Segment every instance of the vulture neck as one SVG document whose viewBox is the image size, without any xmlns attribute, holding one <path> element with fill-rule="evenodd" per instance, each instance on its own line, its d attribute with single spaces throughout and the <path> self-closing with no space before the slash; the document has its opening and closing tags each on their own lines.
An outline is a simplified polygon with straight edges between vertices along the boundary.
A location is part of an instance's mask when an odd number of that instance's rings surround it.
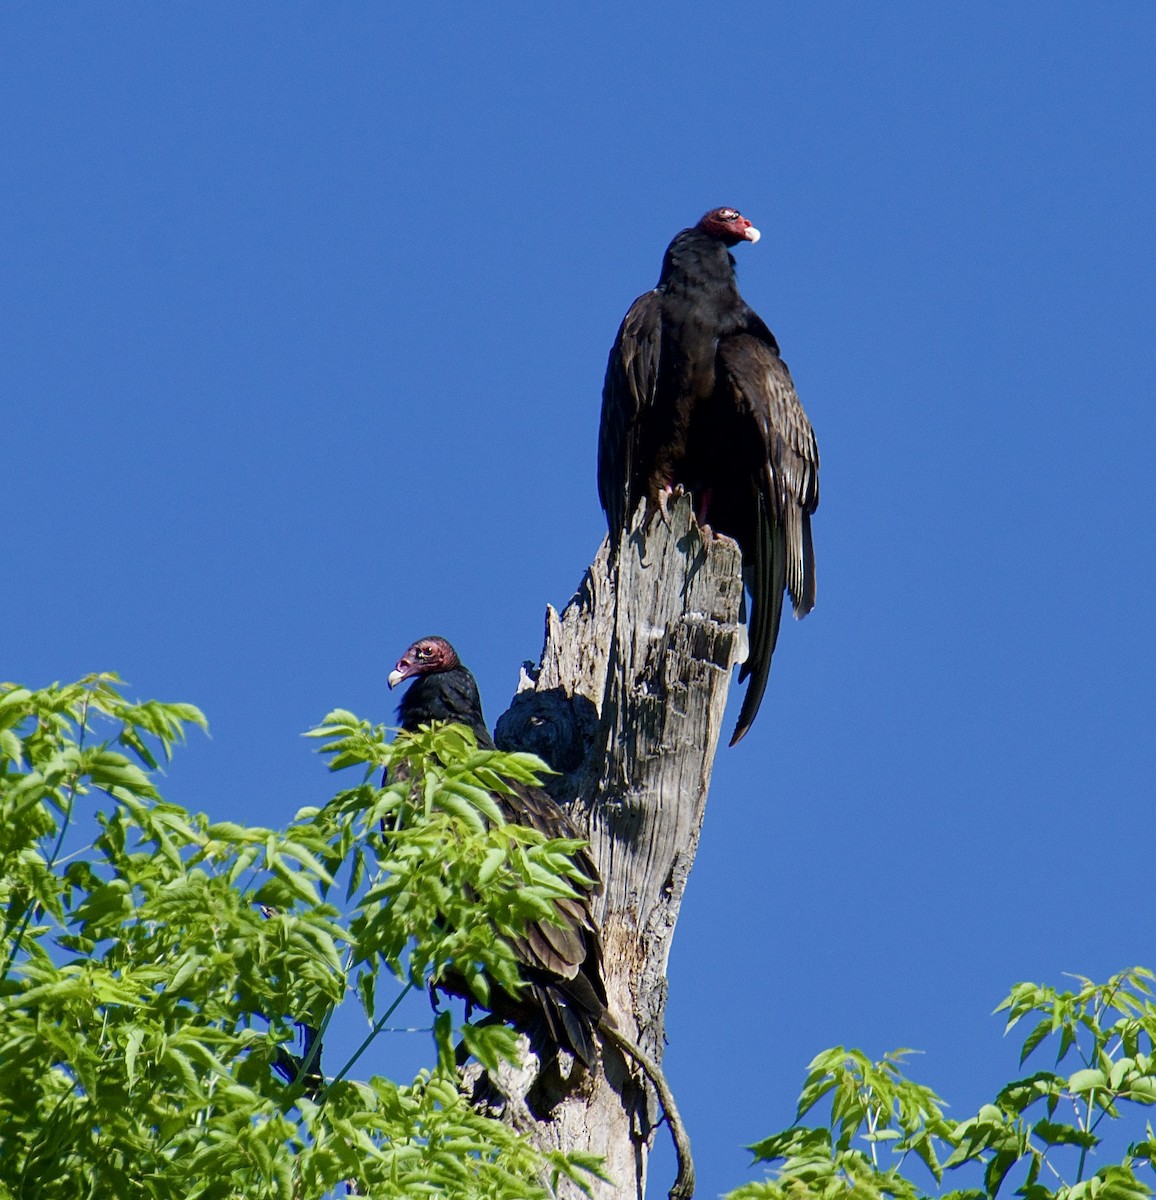
<svg viewBox="0 0 1156 1200">
<path fill-rule="evenodd" d="M 668 293 L 690 292 L 709 296 L 720 306 L 739 305 L 743 303 L 738 290 L 734 269 L 735 261 L 725 245 L 697 228 L 686 229 L 676 236 L 667 249 L 663 263 L 658 288 Z"/>
<path fill-rule="evenodd" d="M 474 732 L 480 748 L 493 749 L 494 745 L 484 720 L 478 688 L 470 671 L 460 665 L 449 670 L 417 677 L 402 698 L 397 711 L 399 722 L 403 729 L 413 731 L 423 724 L 435 721 L 450 721 L 467 725 Z"/>
</svg>

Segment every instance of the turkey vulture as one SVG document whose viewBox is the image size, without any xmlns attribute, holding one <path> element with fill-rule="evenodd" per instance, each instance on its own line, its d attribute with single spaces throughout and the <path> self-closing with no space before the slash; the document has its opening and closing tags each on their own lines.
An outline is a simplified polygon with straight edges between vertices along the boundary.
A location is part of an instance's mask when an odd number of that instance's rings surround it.
<svg viewBox="0 0 1156 1200">
<path fill-rule="evenodd" d="M 621 1030 L 608 1010 L 598 934 L 590 908 L 590 896 L 601 889 L 597 881 L 576 898 L 555 901 L 560 925 L 544 921 L 531 924 L 512 944 L 528 986 L 528 996 L 512 997 L 493 987 L 488 1004 L 498 1017 L 529 1033 L 543 1022 L 554 1044 L 574 1053 L 592 1071 L 597 1061 L 596 1029 L 637 1062 L 656 1088 L 675 1146 L 678 1169 L 670 1200 L 689 1200 L 694 1190 L 694 1170 L 686 1131 L 670 1088 L 659 1065 Z M 496 748 L 483 718 L 477 683 L 448 641 L 440 637 L 425 637 L 410 646 L 387 678 L 391 689 L 408 678 L 413 680 L 397 708 L 400 727 L 412 731 L 432 721 L 447 720 L 468 725 L 482 749 Z M 514 795 L 493 795 L 507 822 L 524 824 L 554 839 L 579 836 L 567 815 L 544 790 L 511 782 Z M 598 881 L 597 869 L 586 850 L 579 850 L 573 859 L 584 876 Z"/>
<path fill-rule="evenodd" d="M 590 908 L 590 895 L 601 888 L 596 882 L 586 889 L 574 884 L 580 896 L 554 901 L 558 922 L 532 922 L 512 944 L 528 986 L 522 996 L 513 997 L 492 989 L 488 1006 L 502 1019 L 526 1031 L 542 1017 L 553 1043 L 575 1054 L 592 1070 L 598 1060 L 593 1031 L 609 1021 L 598 936 Z M 391 689 L 408 678 L 413 680 L 397 708 L 400 727 L 412 731 L 432 721 L 453 721 L 469 726 L 482 749 L 496 749 L 485 723 L 476 681 L 448 641 L 439 637 L 426 637 L 412 644 L 387 678 Z M 528 826 L 551 838 L 580 837 L 566 814 L 543 789 L 511 782 L 512 794 L 494 793 L 494 799 L 508 822 Z M 585 849 L 573 856 L 578 869 L 591 880 L 598 880 L 597 870 Z"/>
<path fill-rule="evenodd" d="M 744 581 L 751 595 L 747 658 L 738 679 L 750 679 L 731 744 L 736 744 L 752 725 L 764 693 L 780 625 L 784 590 L 789 591 L 798 618 L 815 606 L 815 572 L 810 519 L 818 504 L 818 453 L 816 441 L 772 332 L 739 295 L 730 247 L 761 236 L 751 223 L 733 208 L 717 208 L 674 238 L 666 251 L 657 288 L 639 297 L 627 312 L 610 353 L 604 383 L 598 455 L 599 498 L 608 518 L 612 547 L 617 547 L 639 502 L 645 498 L 649 520 L 677 487 L 691 493 L 699 523 L 735 539 L 742 550 Z"/>
</svg>

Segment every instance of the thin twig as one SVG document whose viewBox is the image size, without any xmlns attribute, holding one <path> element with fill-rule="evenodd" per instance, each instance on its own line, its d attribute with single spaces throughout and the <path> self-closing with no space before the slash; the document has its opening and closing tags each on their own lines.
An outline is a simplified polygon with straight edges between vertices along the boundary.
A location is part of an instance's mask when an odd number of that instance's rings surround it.
<svg viewBox="0 0 1156 1200">
<path fill-rule="evenodd" d="M 332 1090 L 348 1073 L 375 1038 L 382 1030 L 387 1022 L 414 986 L 411 981 L 405 987 L 389 1008 L 376 1024 L 354 1053 L 328 1085 L 322 1101 L 323 1107 Z"/>
</svg>

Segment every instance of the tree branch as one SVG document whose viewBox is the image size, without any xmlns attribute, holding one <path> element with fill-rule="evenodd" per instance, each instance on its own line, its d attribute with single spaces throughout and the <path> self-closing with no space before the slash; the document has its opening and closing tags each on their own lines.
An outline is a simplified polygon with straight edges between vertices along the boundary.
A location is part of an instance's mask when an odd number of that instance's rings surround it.
<svg viewBox="0 0 1156 1200">
<path fill-rule="evenodd" d="M 560 773 L 546 784 L 589 838 L 604 885 L 595 910 L 600 922 L 606 985 L 619 1038 L 604 1037 L 604 1069 L 591 1078 L 579 1064 L 536 1075 L 536 1062 L 496 1083 L 535 1140 L 545 1148 L 579 1149 L 602 1155 L 614 1184 L 594 1184 L 595 1200 L 644 1197 L 647 1157 L 659 1118 L 656 1092 L 629 1052 L 632 1045 L 657 1068 L 663 1055 L 667 959 L 685 885 L 696 852 L 733 663 L 744 639 L 739 614 L 742 591 L 739 550 L 732 541 L 701 534 L 685 497 L 641 532 L 641 508 L 615 562 L 605 542 L 563 614 L 547 608 L 545 645 L 539 665 L 524 673 L 519 692 L 497 726 L 500 747 L 534 751 Z M 693 1176 L 681 1173 L 674 1195 L 690 1196 Z M 539 1119 L 526 1123 L 527 1108 Z"/>
</svg>

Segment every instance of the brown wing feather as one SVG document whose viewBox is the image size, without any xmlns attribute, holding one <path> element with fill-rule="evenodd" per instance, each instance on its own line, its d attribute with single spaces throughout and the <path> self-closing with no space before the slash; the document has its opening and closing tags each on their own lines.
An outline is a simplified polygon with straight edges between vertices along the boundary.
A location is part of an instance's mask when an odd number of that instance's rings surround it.
<svg viewBox="0 0 1156 1200">
<path fill-rule="evenodd" d="M 588 888 L 579 887 L 580 898 L 563 898 L 555 901 L 554 906 L 561 924 L 550 921 L 536 922 L 529 926 L 519 948 L 526 965 L 539 967 L 566 979 L 573 979 L 589 955 L 589 945 L 596 937 L 596 930 L 589 904 L 589 896 L 602 890 L 595 867 L 586 850 L 579 850 L 574 857 L 574 863 L 592 882 Z M 516 796 L 497 796 L 508 819 L 530 827 L 551 838 L 576 838 L 580 836 L 567 815 L 543 789 L 517 784 L 513 786 Z"/>
<path fill-rule="evenodd" d="M 544 789 L 511 782 L 512 794 L 495 793 L 494 797 L 506 820 L 532 828 L 550 838 L 579 839 L 583 837 L 568 815 Z M 580 871 L 592 881 L 588 891 L 592 894 L 599 894 L 602 889 L 596 868 L 587 850 L 583 847 L 574 854 L 573 861 Z"/>
<path fill-rule="evenodd" d="M 809 520 L 819 502 L 818 478 L 819 457 L 815 435 L 797 396 L 790 373 L 777 353 L 756 336 L 742 335 L 727 339 L 720 347 L 721 360 L 733 386 L 736 400 L 746 407 L 756 421 L 763 438 L 774 488 L 773 509 L 776 521 L 782 524 L 786 538 L 787 564 L 786 577 L 796 616 L 801 617 L 813 609 L 815 598 L 815 572 Z"/>
<path fill-rule="evenodd" d="M 589 900 L 603 889 L 595 866 L 587 850 L 581 849 L 572 857 L 576 866 L 591 881 L 589 885 L 575 884 L 578 895 L 554 900 L 555 919 L 530 922 L 522 936 L 512 940 L 515 953 L 527 972 L 532 992 L 554 1039 L 571 1049 L 593 1070 L 597 1052 L 592 1033 L 600 1021 L 609 1020 L 596 925 Z M 506 819 L 532 828 L 551 838 L 580 838 L 567 813 L 543 789 L 514 783 L 513 794 L 494 793 Z M 520 1009 L 521 1002 L 511 998 L 514 1010 Z"/>
<path fill-rule="evenodd" d="M 636 493 L 635 480 L 638 471 L 636 438 L 641 416 L 654 402 L 661 338 L 661 307 L 659 293 L 651 291 L 638 298 L 627 312 L 609 355 L 603 389 L 598 452 L 598 487 L 600 500 L 608 519 L 612 543 L 616 542 L 641 497 Z"/>
<path fill-rule="evenodd" d="M 791 595 L 797 618 L 812 610 L 815 600 L 815 571 L 810 519 L 818 504 L 818 452 L 813 430 L 799 402 L 788 369 L 778 355 L 774 343 L 746 334 L 727 338 L 720 346 L 720 358 L 737 409 L 751 417 L 765 448 L 765 463 L 751 483 L 758 512 L 753 546 L 744 546 L 752 598 L 748 657 L 740 672 L 740 680 L 751 677 L 731 744 L 737 743 L 752 725 L 764 695 L 780 625 L 784 589 Z"/>
</svg>

